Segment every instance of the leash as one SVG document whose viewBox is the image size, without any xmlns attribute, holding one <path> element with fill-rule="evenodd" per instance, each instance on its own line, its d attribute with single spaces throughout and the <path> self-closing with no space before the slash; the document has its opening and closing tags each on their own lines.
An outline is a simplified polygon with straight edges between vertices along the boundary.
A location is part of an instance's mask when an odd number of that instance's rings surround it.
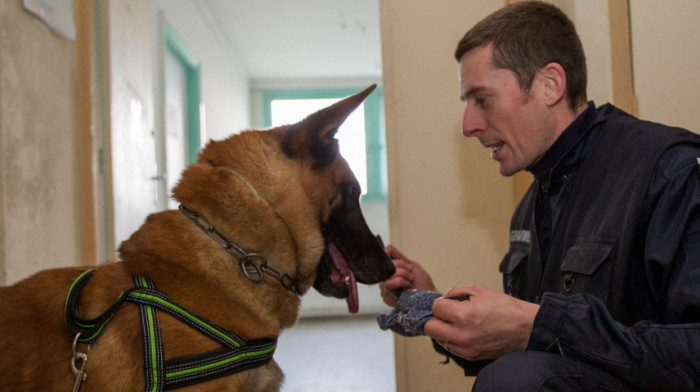
<svg viewBox="0 0 700 392">
<path fill-rule="evenodd" d="M 92 276 L 93 270 L 86 270 L 75 280 L 68 292 L 64 312 L 65 325 L 69 333 L 74 339 L 73 346 L 74 358 L 71 365 L 77 378 L 74 391 L 78 391 L 86 376 L 83 368 L 87 359 L 87 353 L 76 353 L 77 342 L 88 344 L 88 348 L 93 344 L 124 302 L 138 304 L 140 316 L 144 357 L 144 371 L 146 383 L 146 392 L 157 392 L 179 388 L 207 381 L 266 364 L 272 358 L 276 345 L 276 339 L 262 339 L 246 341 L 235 334 L 185 310 L 156 289 L 154 284 L 149 279 L 142 277 L 133 278 L 136 286 L 121 293 L 116 302 L 98 317 L 85 320 L 78 315 L 77 303 L 81 291 Z M 158 311 L 167 313 L 206 336 L 220 344 L 222 348 L 182 358 L 165 361 L 158 320 Z M 82 367 L 76 370 L 77 364 Z"/>
<path fill-rule="evenodd" d="M 181 204 L 178 209 L 197 226 L 212 238 L 221 246 L 239 263 L 239 267 L 245 276 L 250 280 L 256 283 L 262 282 L 265 273 L 280 281 L 281 285 L 286 289 L 291 291 L 298 295 L 302 294 L 299 290 L 298 285 L 298 281 L 286 273 L 282 273 L 268 265 L 268 261 L 264 256 L 257 253 L 250 253 L 245 251 L 237 245 L 229 240 L 208 221 L 205 216 Z M 260 263 L 256 263 L 257 259 Z"/>
</svg>

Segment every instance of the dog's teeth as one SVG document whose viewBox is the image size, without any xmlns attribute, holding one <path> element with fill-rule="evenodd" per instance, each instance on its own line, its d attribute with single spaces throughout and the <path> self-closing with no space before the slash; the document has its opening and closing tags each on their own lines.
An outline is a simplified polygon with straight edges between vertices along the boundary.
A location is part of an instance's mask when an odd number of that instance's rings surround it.
<svg viewBox="0 0 700 392">
<path fill-rule="evenodd" d="M 348 275 L 347 277 L 346 275 L 345 280 L 346 283 L 350 281 L 350 277 Z"/>
</svg>

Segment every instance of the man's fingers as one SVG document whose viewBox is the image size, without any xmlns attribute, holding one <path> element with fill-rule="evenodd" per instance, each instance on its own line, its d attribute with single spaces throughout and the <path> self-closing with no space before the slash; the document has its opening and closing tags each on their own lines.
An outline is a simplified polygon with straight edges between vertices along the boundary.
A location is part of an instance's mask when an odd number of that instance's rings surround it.
<svg viewBox="0 0 700 392">
<path fill-rule="evenodd" d="M 383 285 L 388 290 L 393 292 L 405 289 L 410 288 L 411 282 L 407 277 L 399 276 L 394 275 L 394 276 L 385 281 Z"/>
<path fill-rule="evenodd" d="M 434 301 L 432 308 L 432 312 L 435 318 L 437 318 L 449 324 L 456 324 L 460 322 L 460 317 L 465 311 L 465 306 L 471 306 L 471 304 L 456 300 L 447 298 L 444 296 Z"/>
<path fill-rule="evenodd" d="M 408 261 L 404 259 L 400 259 L 399 258 L 395 259 L 392 259 L 392 261 L 397 270 L 402 269 L 409 271 L 411 271 L 413 268 L 412 264 Z"/>
<path fill-rule="evenodd" d="M 432 318 L 425 324 L 424 329 L 426 335 L 436 340 L 442 344 L 445 342 L 452 342 L 452 348 L 457 348 L 457 342 L 459 335 L 459 330 L 449 323 L 437 318 Z"/>
<path fill-rule="evenodd" d="M 476 284 L 477 285 L 460 286 L 452 287 L 444 294 L 444 298 L 457 297 L 457 298 L 462 297 L 470 297 L 476 295 L 480 295 L 486 287 L 482 285 Z"/>
</svg>

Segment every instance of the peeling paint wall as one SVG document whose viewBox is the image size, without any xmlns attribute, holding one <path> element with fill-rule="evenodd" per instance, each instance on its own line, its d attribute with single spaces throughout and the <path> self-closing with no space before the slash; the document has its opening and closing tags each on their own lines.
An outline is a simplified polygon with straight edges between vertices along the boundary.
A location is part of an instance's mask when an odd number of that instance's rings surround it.
<svg viewBox="0 0 700 392">
<path fill-rule="evenodd" d="M 41 269 L 58 266 L 77 265 L 79 261 L 79 198 L 75 83 L 76 79 L 75 43 L 54 33 L 38 19 L 22 8 L 20 1 L 0 1 L 0 105 L 0 283 L 11 284 Z"/>
</svg>

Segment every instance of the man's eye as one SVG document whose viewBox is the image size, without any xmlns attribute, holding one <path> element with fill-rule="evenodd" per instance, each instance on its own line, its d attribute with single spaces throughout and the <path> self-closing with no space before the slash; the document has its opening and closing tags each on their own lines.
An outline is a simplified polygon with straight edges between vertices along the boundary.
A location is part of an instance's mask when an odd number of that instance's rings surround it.
<svg viewBox="0 0 700 392">
<path fill-rule="evenodd" d="M 484 107 L 485 103 L 486 105 L 487 98 L 485 97 L 476 97 L 474 101 L 477 106 Z"/>
</svg>

